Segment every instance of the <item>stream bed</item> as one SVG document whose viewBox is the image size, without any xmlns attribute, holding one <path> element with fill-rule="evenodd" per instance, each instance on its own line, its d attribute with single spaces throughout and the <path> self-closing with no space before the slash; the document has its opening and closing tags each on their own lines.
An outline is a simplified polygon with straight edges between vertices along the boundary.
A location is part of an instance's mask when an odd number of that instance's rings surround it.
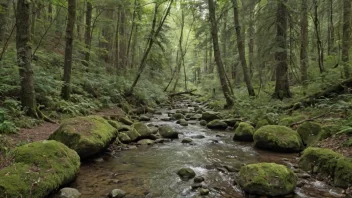
<svg viewBox="0 0 352 198">
<path fill-rule="evenodd" d="M 145 123 L 159 126 L 166 125 L 173 127 L 180 133 L 179 139 L 160 144 L 135 146 L 131 146 L 128 150 L 112 152 L 103 154 L 98 160 L 93 160 L 82 164 L 80 172 L 75 182 L 70 186 L 77 189 L 82 193 L 82 198 L 95 198 L 106 197 L 114 189 L 121 189 L 127 192 L 126 198 L 184 198 L 201 197 L 198 190 L 192 190 L 193 180 L 187 181 L 182 181 L 176 173 L 180 168 L 187 167 L 191 168 L 196 172 L 197 176 L 203 176 L 205 180 L 203 185 L 210 189 L 210 194 L 204 197 L 221 198 L 235 198 L 248 197 L 242 191 L 234 182 L 237 172 L 243 164 L 262 162 L 273 162 L 285 165 L 299 172 L 297 168 L 298 154 L 282 154 L 259 150 L 255 149 L 251 143 L 236 142 L 232 140 L 233 135 L 231 131 L 219 131 L 207 129 L 206 127 L 200 126 L 198 122 L 192 123 L 184 127 L 179 125 L 174 121 L 160 121 L 167 116 L 170 111 L 175 112 L 177 109 L 169 110 L 165 107 L 160 109 L 161 115 L 153 115 L 152 120 Z M 295 194 L 286 196 L 300 198 L 309 197 L 325 198 L 342 197 L 342 189 L 335 188 L 313 178 L 305 178 L 306 184 L 301 187 L 296 187 Z M 179 102 L 178 108 L 183 109 L 187 108 L 191 110 L 188 106 L 189 101 Z M 181 143 L 182 139 L 186 137 L 193 138 L 193 144 L 185 144 Z"/>
</svg>

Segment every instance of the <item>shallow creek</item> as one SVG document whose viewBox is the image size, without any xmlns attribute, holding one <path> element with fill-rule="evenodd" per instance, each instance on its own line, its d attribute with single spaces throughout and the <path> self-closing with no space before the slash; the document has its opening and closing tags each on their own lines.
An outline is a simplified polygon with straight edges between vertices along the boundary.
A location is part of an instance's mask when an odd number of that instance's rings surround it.
<svg viewBox="0 0 352 198">
<path fill-rule="evenodd" d="M 206 197 L 219 198 L 238 198 L 246 196 L 233 182 L 237 172 L 228 172 L 223 166 L 229 166 L 238 171 L 243 164 L 259 162 L 273 162 L 287 165 L 293 169 L 297 167 L 296 163 L 298 159 L 297 154 L 281 154 L 254 149 L 251 143 L 232 142 L 232 133 L 229 131 L 218 131 L 210 130 L 205 127 L 200 126 L 198 122 L 185 127 L 180 126 L 173 121 L 161 121 L 161 118 L 166 117 L 168 112 L 175 112 L 176 110 L 168 110 L 165 108 L 160 109 L 163 115 L 154 115 L 153 119 L 147 124 L 160 125 L 168 125 L 177 129 L 180 139 L 160 144 L 156 144 L 152 146 L 140 146 L 136 148 L 123 151 L 118 151 L 108 154 L 103 154 L 101 157 L 105 160 L 100 162 L 95 161 L 83 163 L 77 179 L 71 186 L 78 189 L 82 194 L 82 198 L 102 197 L 106 197 L 111 190 L 118 188 L 127 192 L 126 198 L 184 198 L 199 197 L 199 191 L 190 189 L 194 180 L 186 181 L 181 181 L 176 172 L 183 167 L 190 167 L 199 175 L 203 176 L 205 180 L 204 184 L 210 189 L 210 194 Z M 308 197 L 341 197 L 341 189 L 331 187 L 320 181 L 309 178 L 307 184 L 300 188 L 296 187 L 295 195 L 286 196 L 299 198 Z M 189 137 L 193 139 L 194 145 L 182 144 L 181 141 L 184 137 Z M 184 102 L 177 106 L 181 109 L 189 108 Z M 201 134 L 204 138 L 196 138 L 194 137 Z"/>
</svg>

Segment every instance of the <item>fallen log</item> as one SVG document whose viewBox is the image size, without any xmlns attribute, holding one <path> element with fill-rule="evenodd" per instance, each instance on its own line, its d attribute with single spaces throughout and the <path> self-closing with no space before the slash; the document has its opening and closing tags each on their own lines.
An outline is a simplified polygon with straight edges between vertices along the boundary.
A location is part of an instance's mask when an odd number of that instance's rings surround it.
<svg viewBox="0 0 352 198">
<path fill-rule="evenodd" d="M 185 94 L 193 95 L 197 95 L 199 96 L 201 95 L 197 94 L 192 93 L 198 90 L 197 89 L 195 89 L 193 90 L 181 92 L 170 94 L 168 95 L 171 97 L 172 97 Z"/>
<path fill-rule="evenodd" d="M 328 98 L 333 96 L 337 94 L 342 94 L 351 93 L 352 91 L 352 78 L 350 78 L 332 86 L 327 88 L 324 90 L 310 95 L 300 100 L 293 104 L 283 107 L 284 110 L 294 110 L 298 109 L 302 107 L 311 105 L 317 102 L 317 99 L 322 98 Z"/>
</svg>

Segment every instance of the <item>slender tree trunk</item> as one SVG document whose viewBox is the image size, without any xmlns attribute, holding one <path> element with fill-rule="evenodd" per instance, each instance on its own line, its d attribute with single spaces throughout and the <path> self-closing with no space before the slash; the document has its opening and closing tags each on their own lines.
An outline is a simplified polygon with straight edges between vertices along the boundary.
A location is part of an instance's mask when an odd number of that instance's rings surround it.
<svg viewBox="0 0 352 198">
<path fill-rule="evenodd" d="M 52 22 L 53 18 L 53 10 L 52 3 L 49 3 L 48 8 L 48 21 L 51 22 Z"/>
<path fill-rule="evenodd" d="M 161 31 L 166 19 L 169 14 L 174 0 L 170 0 L 169 3 L 168 8 L 167 6 L 166 11 L 158 26 L 156 30 L 155 31 L 156 23 L 157 12 L 159 5 L 155 5 L 155 9 L 152 27 L 150 35 L 150 37 L 147 43 L 147 47 L 144 53 L 142 58 L 138 69 L 137 74 L 134 81 L 126 95 L 131 95 L 133 92 L 134 88 L 137 84 L 145 68 L 146 62 L 152 47 L 155 41 L 154 39 L 159 35 L 160 31 Z"/>
<path fill-rule="evenodd" d="M 318 16 L 318 4 L 317 0 L 313 0 L 314 8 L 314 24 L 316 36 L 317 43 L 318 57 L 318 61 L 320 73 L 322 73 L 325 71 L 324 66 L 324 55 L 322 42 L 320 36 L 320 24 Z"/>
<path fill-rule="evenodd" d="M 224 96 L 226 100 L 226 107 L 231 107 L 235 104 L 232 98 L 230 90 L 226 81 L 226 79 L 224 67 L 221 59 L 221 55 L 219 47 L 218 36 L 218 30 L 217 23 L 215 15 L 215 6 L 213 0 L 208 0 L 209 14 L 211 25 L 211 33 L 213 41 L 214 55 L 216 63 L 219 76 L 220 82 Z"/>
<path fill-rule="evenodd" d="M 234 13 L 234 20 L 236 32 L 237 40 L 237 45 L 239 53 L 241 64 L 243 69 L 244 79 L 246 83 L 248 92 L 250 96 L 255 96 L 255 93 L 253 88 L 251 82 L 249 75 L 246 59 L 245 52 L 245 48 L 244 43 L 242 39 L 241 28 L 240 21 L 239 23 L 238 7 L 237 0 L 231 0 L 233 1 Z"/>
<path fill-rule="evenodd" d="M 17 20 L 16 27 L 16 39 L 17 59 L 19 68 L 19 72 L 21 79 L 21 103 L 27 114 L 28 115 L 37 118 L 35 93 L 34 87 L 34 83 L 33 70 L 31 64 L 31 47 L 30 40 L 31 36 L 30 27 L 30 8 L 31 6 L 29 1 L 25 0 L 18 0 L 17 3 L 16 22 Z"/>
<path fill-rule="evenodd" d="M 92 5 L 90 1 L 87 1 L 86 15 L 85 32 L 85 46 L 86 50 L 85 55 L 85 61 L 87 66 L 89 66 L 90 58 L 90 53 L 91 35 L 91 28 L 92 10 Z"/>
<path fill-rule="evenodd" d="M 307 85 L 308 75 L 307 69 L 308 69 L 308 23 L 308 8 L 307 1 L 305 0 L 301 0 L 301 25 L 300 23 L 301 29 L 301 40 L 300 59 L 301 81 L 305 86 Z"/>
<path fill-rule="evenodd" d="M 287 4 L 288 0 L 281 0 L 283 1 L 278 1 L 277 16 L 276 15 L 277 25 L 277 33 L 276 40 L 277 46 L 281 49 L 275 53 L 275 58 L 277 62 L 276 71 L 276 84 L 275 88 L 274 97 L 282 100 L 284 98 L 289 98 L 291 97 L 291 93 L 289 87 L 288 75 L 287 52 L 287 23 L 288 11 L 286 7 L 286 2 Z"/>
<path fill-rule="evenodd" d="M 32 43 L 34 41 L 34 37 L 36 28 L 36 14 L 37 10 L 36 1 L 34 0 L 32 0 L 31 5 L 32 6 L 31 11 L 32 12 L 31 15 L 30 20 L 31 18 L 31 26 L 30 24 L 31 32 Z"/>
<path fill-rule="evenodd" d="M 64 72 L 63 81 L 64 83 L 62 88 L 61 95 L 63 99 L 67 100 L 70 98 L 71 90 L 71 81 L 72 63 L 73 43 L 74 34 L 74 30 L 76 15 L 76 0 L 68 0 L 68 20 L 66 30 L 66 42 L 65 53 L 64 68 Z"/>
<path fill-rule="evenodd" d="M 328 26 L 328 55 L 331 55 L 333 53 L 334 49 L 334 44 L 335 40 L 334 31 L 333 14 L 333 0 L 329 0 L 329 4 L 328 5 L 329 9 Z"/>
<path fill-rule="evenodd" d="M 120 12 L 119 25 L 119 38 L 120 36 L 119 43 L 119 68 L 126 68 L 126 46 L 125 31 L 126 19 L 126 15 L 125 11 L 121 6 L 119 12 Z"/>
<path fill-rule="evenodd" d="M 342 61 L 344 66 L 344 70 L 345 78 L 350 78 L 351 74 L 350 69 L 351 71 L 349 60 L 349 51 L 351 47 L 351 12 L 352 2 L 349 0 L 344 0 L 343 23 L 343 32 L 342 51 Z"/>
<path fill-rule="evenodd" d="M 185 18 L 184 11 L 181 7 L 181 24 L 180 35 L 178 45 L 178 52 L 180 53 L 180 57 L 181 58 L 177 59 L 176 65 L 177 63 L 176 78 L 173 89 L 172 91 L 175 92 L 180 77 L 181 69 L 183 62 L 183 45 L 182 47 L 183 39 L 183 31 L 184 33 Z M 183 3 L 181 0 L 181 4 Z"/>
<path fill-rule="evenodd" d="M 253 75 L 254 63 L 253 65 L 254 53 L 254 35 L 255 31 L 254 26 L 254 15 L 255 3 L 251 2 L 250 13 L 250 17 L 249 28 L 248 33 L 249 31 L 249 40 L 248 44 L 249 52 L 249 65 L 250 75 L 250 79 L 252 79 Z"/>
</svg>

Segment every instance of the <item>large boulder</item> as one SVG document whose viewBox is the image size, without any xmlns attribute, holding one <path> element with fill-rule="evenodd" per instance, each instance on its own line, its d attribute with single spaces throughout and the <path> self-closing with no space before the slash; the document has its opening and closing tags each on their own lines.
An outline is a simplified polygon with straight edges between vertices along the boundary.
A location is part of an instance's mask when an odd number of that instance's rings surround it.
<svg viewBox="0 0 352 198">
<path fill-rule="evenodd" d="M 226 124 L 227 123 L 220 120 L 216 119 L 216 120 L 211 121 L 207 124 L 207 128 L 212 129 L 216 129 L 223 130 L 227 129 L 228 125 Z"/>
<path fill-rule="evenodd" d="M 115 139 L 117 135 L 117 131 L 114 127 L 109 124 L 107 120 L 99 116 L 88 116 L 86 117 L 79 117 L 68 119 L 63 121 L 58 129 L 54 133 L 50 135 L 49 140 L 55 140 L 61 142 L 70 148 L 74 150 L 79 154 L 81 158 L 85 158 L 89 156 L 94 155 L 100 152 L 109 145 L 110 142 Z"/>
<path fill-rule="evenodd" d="M 236 129 L 235 132 L 233 139 L 233 140 L 242 141 L 253 141 L 253 135 L 255 130 L 254 127 L 250 124 L 246 122 L 241 122 Z"/>
<path fill-rule="evenodd" d="M 15 148 L 9 153 L 9 157 L 13 160 L 13 164 L 1 170 L 0 171 L 0 197 L 7 197 L 11 198 L 18 197 L 37 197 L 35 198 L 47 197 L 52 192 L 56 190 L 61 186 L 68 184 L 74 180 L 79 170 L 80 164 L 80 158 L 78 154 L 63 144 L 59 142 L 51 140 L 46 140 L 44 141 L 36 142 L 28 144 Z"/>
<path fill-rule="evenodd" d="M 313 122 L 303 122 L 305 123 L 301 124 L 297 130 L 297 131 L 301 137 L 304 144 L 309 146 L 317 142 L 320 138 L 321 133 L 322 129 L 321 125 L 317 123 Z"/>
<path fill-rule="evenodd" d="M 297 178 L 293 171 L 285 166 L 273 163 L 260 163 L 256 164 L 252 164 L 244 166 L 240 169 L 238 183 L 247 193 L 260 195 L 271 196 L 282 196 L 293 192 L 296 186 Z"/>
<path fill-rule="evenodd" d="M 172 128 L 168 126 L 163 126 L 159 128 L 159 134 L 164 138 L 177 139 L 178 137 L 178 133 Z"/>
<path fill-rule="evenodd" d="M 208 111 L 203 113 L 202 112 L 202 116 L 201 119 L 206 121 L 209 122 L 217 119 L 221 119 L 220 118 L 218 114 L 220 113 Z"/>
<path fill-rule="evenodd" d="M 330 149 L 322 148 L 309 147 L 303 151 L 303 153 L 299 161 L 299 164 L 302 169 L 307 171 L 311 171 L 316 174 L 319 174 L 325 177 L 331 177 L 334 181 L 334 185 L 340 187 L 346 188 L 352 185 L 352 158 L 347 158 L 342 155 L 331 150 Z"/>
<path fill-rule="evenodd" d="M 268 125 L 260 128 L 255 132 L 253 137 L 254 141 L 256 147 L 264 149 L 276 151 L 281 152 L 298 152 L 302 150 L 303 148 L 303 144 L 301 138 L 297 132 L 289 128 L 284 126 L 274 125 Z"/>
</svg>

